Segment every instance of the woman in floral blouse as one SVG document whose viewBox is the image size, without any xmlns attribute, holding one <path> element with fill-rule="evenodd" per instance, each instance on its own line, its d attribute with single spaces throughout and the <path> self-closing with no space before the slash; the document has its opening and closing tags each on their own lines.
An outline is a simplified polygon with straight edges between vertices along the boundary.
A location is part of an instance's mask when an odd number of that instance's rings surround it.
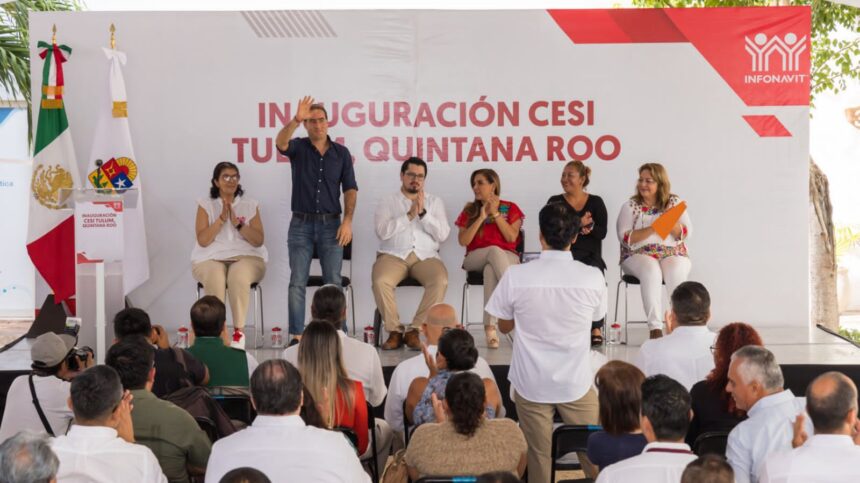
<svg viewBox="0 0 860 483">
<path fill-rule="evenodd" d="M 662 300 L 661 285 L 665 282 L 669 295 L 679 284 L 686 281 L 691 267 L 685 242 L 692 230 L 689 214 L 685 211 L 666 238 L 661 238 L 651 226 L 662 214 L 681 203 L 681 199 L 670 192 L 670 182 L 665 168 L 660 163 L 646 163 L 640 167 L 635 194 L 623 205 L 617 219 L 617 232 L 621 247 L 621 268 L 623 273 L 634 276 L 640 280 L 643 303 L 650 330 L 650 339 L 662 337 Z"/>
</svg>

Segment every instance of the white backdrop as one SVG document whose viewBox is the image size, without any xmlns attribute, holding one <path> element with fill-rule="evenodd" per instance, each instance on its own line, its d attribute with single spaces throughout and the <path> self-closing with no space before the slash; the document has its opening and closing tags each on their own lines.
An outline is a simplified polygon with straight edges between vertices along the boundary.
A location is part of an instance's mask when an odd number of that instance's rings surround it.
<svg viewBox="0 0 860 483">
<path fill-rule="evenodd" d="M 454 157 L 430 162 L 427 190 L 443 197 L 451 222 L 471 196 L 467 178 L 473 169 L 492 167 L 501 174 L 503 198 L 516 202 L 526 214 L 527 251 L 537 251 L 537 212 L 549 196 L 561 192 L 559 181 L 564 162 L 547 160 L 547 136 L 616 136 L 622 149 L 612 160 L 586 159 L 593 170 L 589 191 L 602 196 L 608 208 L 610 231 L 603 245 L 612 302 L 619 273 L 615 218 L 622 203 L 632 194 L 639 164 L 657 160 L 667 167 L 674 191 L 687 201 L 695 229 L 689 244 L 693 267 L 691 279 L 703 282 L 712 293 L 714 321 L 721 324 L 740 319 L 758 325 L 803 326 L 808 322 L 807 210 L 808 106 L 747 106 L 691 43 L 573 44 L 545 10 L 460 12 L 438 11 L 132 13 L 41 13 L 31 16 L 32 53 L 37 39 L 49 40 L 52 23 L 58 26 L 58 40 L 74 49 L 66 68 L 66 106 L 79 160 L 87 160 L 97 116 L 95 86 L 102 86 L 107 65 L 100 49 L 108 43 L 108 25 L 116 23 L 118 47 L 129 55 L 125 71 L 130 126 L 142 175 L 147 179 L 145 209 L 152 278 L 130 296 L 135 304 L 149 310 L 154 322 L 175 328 L 186 322 L 195 291 L 188 258 L 194 243 L 195 199 L 206 196 L 213 166 L 219 161 L 240 161 L 236 139 L 255 139 L 264 162 L 254 161 L 249 140 L 239 164 L 246 195 L 260 200 L 270 259 L 264 284 L 267 326 L 287 326 L 286 292 L 289 278 L 286 243 L 291 187 L 289 165 L 265 154 L 265 144 L 281 127 L 259 122 L 259 103 L 291 104 L 306 93 L 329 105 L 353 102 L 407 102 L 414 119 L 422 101 L 435 110 L 446 101 L 471 107 L 483 97 L 493 105 L 520 103 L 519 125 L 432 127 L 345 125 L 341 117 L 330 128 L 331 137 L 342 137 L 355 158 L 359 194 L 355 224 L 354 275 L 359 326 L 369 323 L 374 306 L 369 279 L 377 241 L 371 223 L 378 198 L 399 188 L 399 160 L 371 161 L 365 153 L 365 141 L 378 135 L 389 142 L 398 137 L 402 153 L 406 137 L 466 137 L 464 156 L 474 137 L 482 137 L 490 153 L 491 137 L 512 137 L 515 153 L 527 135 L 534 141 L 535 159 L 457 162 Z M 534 101 L 594 101 L 592 124 L 538 127 L 527 118 Z M 450 273 L 447 301 L 459 309 L 464 249 L 457 245 L 455 231 L 440 251 Z M 741 115 L 774 113 L 792 136 L 760 138 Z M 404 289 L 400 295 L 402 317 L 408 321 L 418 298 Z M 471 320 L 479 319 L 480 288 L 473 291 Z M 750 64 L 742 45 L 734 45 L 738 64 Z M 40 72 L 41 62 L 34 56 L 34 74 Z M 630 300 L 642 317 L 637 295 Z M 456 108 L 446 117 L 459 121 Z"/>
<path fill-rule="evenodd" d="M 9 319 L 27 319 L 33 317 L 35 270 L 29 260 L 26 249 L 28 206 L 30 189 L 29 184 L 33 164 L 29 161 L 4 159 L 0 158 L 0 206 L 4 215 L 0 218 L 0 251 L 3 255 L 0 259 L 0 318 Z M 26 117 L 26 113 L 22 111 L 12 115 Z"/>
</svg>

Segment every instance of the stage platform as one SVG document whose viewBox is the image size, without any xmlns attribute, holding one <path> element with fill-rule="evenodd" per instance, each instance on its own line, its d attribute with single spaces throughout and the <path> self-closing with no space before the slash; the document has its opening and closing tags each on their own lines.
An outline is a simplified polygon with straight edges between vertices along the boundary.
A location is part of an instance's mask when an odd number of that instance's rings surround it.
<svg viewBox="0 0 860 483">
<path fill-rule="evenodd" d="M 797 395 L 802 395 L 808 383 L 820 373 L 835 370 L 845 373 L 860 386 L 860 348 L 845 340 L 818 328 L 803 329 L 793 328 L 760 328 L 759 332 L 767 348 L 771 350 L 782 367 L 787 387 Z M 503 336 L 499 349 L 486 349 L 482 326 L 474 326 L 469 330 L 475 338 L 481 356 L 485 358 L 492 369 L 499 385 L 509 416 L 516 418 L 516 411 L 509 399 L 509 387 L 507 376 L 512 353 L 512 346 L 508 338 Z M 23 339 L 16 344 L 0 354 L 0 407 L 5 406 L 5 394 L 14 378 L 27 372 L 30 366 L 30 340 Z M 643 324 L 637 324 L 630 327 L 630 345 L 608 345 L 595 349 L 611 360 L 621 360 L 633 362 L 640 346 L 647 336 L 647 327 Z M 379 351 L 387 383 L 396 365 L 403 360 L 420 354 L 420 352 L 404 348 L 392 351 Z M 262 348 L 249 350 L 260 362 L 279 356 L 283 349 Z"/>
</svg>

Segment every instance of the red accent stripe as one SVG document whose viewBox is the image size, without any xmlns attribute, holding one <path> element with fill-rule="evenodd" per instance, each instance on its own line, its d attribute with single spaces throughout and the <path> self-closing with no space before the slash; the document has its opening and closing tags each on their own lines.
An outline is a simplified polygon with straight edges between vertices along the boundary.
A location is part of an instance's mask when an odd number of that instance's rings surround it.
<svg viewBox="0 0 860 483">
<path fill-rule="evenodd" d="M 548 10 L 549 13 L 559 26 L 574 43 L 583 44 L 644 43 L 675 43 L 688 41 L 662 9 L 608 9 L 604 10 Z"/>
<path fill-rule="evenodd" d="M 56 70 L 56 86 L 64 86 L 64 77 L 62 63 L 66 60 L 57 44 L 53 44 L 53 59 L 55 64 Z M 63 97 L 61 93 L 54 96 L 57 99 L 62 99 Z"/>
<path fill-rule="evenodd" d="M 773 115 L 743 115 L 744 119 L 760 137 L 791 137 L 792 135 L 782 123 Z"/>
<path fill-rule="evenodd" d="M 51 230 L 36 240 L 27 245 L 28 252 L 35 267 L 53 291 L 56 301 L 63 301 L 75 294 L 74 218 L 69 216 Z"/>
</svg>

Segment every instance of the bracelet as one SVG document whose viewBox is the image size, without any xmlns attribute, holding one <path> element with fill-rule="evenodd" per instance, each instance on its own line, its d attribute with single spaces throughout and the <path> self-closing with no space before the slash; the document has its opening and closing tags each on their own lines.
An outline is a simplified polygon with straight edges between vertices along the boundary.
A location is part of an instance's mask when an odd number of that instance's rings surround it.
<svg viewBox="0 0 860 483">
<path fill-rule="evenodd" d="M 497 212 L 493 215 L 491 215 L 491 218 L 495 219 L 499 217 L 500 216 L 500 212 Z"/>
<path fill-rule="evenodd" d="M 244 227 L 244 223 L 240 222 L 239 224 L 235 225 L 236 230 L 239 231 Z"/>
</svg>

